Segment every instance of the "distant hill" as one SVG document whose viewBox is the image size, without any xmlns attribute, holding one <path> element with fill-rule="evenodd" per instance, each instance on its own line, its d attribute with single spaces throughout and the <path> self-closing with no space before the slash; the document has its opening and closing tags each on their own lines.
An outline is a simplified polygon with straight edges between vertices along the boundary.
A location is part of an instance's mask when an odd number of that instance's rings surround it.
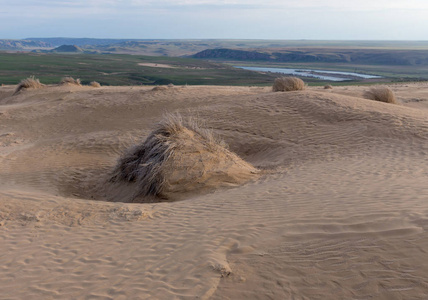
<svg viewBox="0 0 428 300">
<path fill-rule="evenodd" d="M 266 61 L 270 61 L 275 59 L 269 54 L 256 51 L 250 51 L 230 49 L 208 49 L 195 54 L 195 55 L 191 56 L 194 58 L 209 59 L 219 59 L 242 60 L 249 60 Z"/>
<path fill-rule="evenodd" d="M 42 49 L 48 49 L 52 48 L 52 44 L 49 43 L 44 41 L 19 40 L 15 40 L 3 39 L 4 40 L 0 40 L 0 50 L 19 51 L 23 50 Z"/>
<path fill-rule="evenodd" d="M 29 38 L 25 40 L 29 40 L 48 43 L 56 47 L 63 45 L 74 45 L 82 48 L 87 51 L 107 53 L 134 54 L 156 56 L 179 56 L 190 55 L 210 47 L 217 47 L 223 43 L 216 40 L 173 40 L 151 39 L 104 39 L 82 38 Z M 229 41 L 225 41 L 228 46 L 232 46 Z"/>
<path fill-rule="evenodd" d="M 71 38 L 56 37 L 52 38 L 27 38 L 24 40 L 28 40 L 47 43 L 56 47 L 63 45 L 75 45 L 80 47 L 88 45 L 98 46 L 115 44 L 124 42 L 128 41 L 132 41 L 129 39 L 107 39 L 85 38 Z"/>
<path fill-rule="evenodd" d="M 428 50 L 401 50 L 379 49 L 336 49 L 322 48 L 318 49 L 314 48 L 312 49 L 298 49 L 294 50 L 284 49 L 243 50 L 229 49 L 207 49 L 192 55 L 193 58 L 206 59 L 231 60 L 238 61 L 262 61 L 287 63 L 310 63 L 314 62 L 333 63 L 371 64 L 374 65 L 401 65 L 405 66 L 418 65 L 428 65 Z"/>
<path fill-rule="evenodd" d="M 253 61 L 287 63 L 328 63 L 372 65 L 417 66 L 428 66 L 428 41 L 310 41 L 302 40 L 298 41 L 282 40 L 242 40 L 190 39 L 186 40 L 142 39 L 104 39 L 82 38 L 59 38 L 31 38 L 23 40 L 0 40 L 0 49 L 13 52 L 28 51 L 43 53 L 131 54 L 136 55 L 179 57 L 190 57 L 209 60 L 214 59 L 222 61 Z"/>
<path fill-rule="evenodd" d="M 62 45 L 50 51 L 50 52 L 67 53 L 83 53 L 84 51 L 83 49 L 78 46 L 74 45 Z"/>
</svg>

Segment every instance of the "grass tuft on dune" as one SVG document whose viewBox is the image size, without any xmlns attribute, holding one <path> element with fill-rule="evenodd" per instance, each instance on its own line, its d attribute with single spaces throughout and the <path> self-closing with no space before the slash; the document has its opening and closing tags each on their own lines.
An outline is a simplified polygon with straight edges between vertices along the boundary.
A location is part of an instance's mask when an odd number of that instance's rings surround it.
<svg viewBox="0 0 428 300">
<path fill-rule="evenodd" d="M 24 89 L 36 89 L 44 87 L 44 84 L 40 83 L 39 79 L 35 78 L 34 76 L 30 76 L 30 77 L 25 79 L 20 82 L 16 88 L 15 93 L 15 94 Z"/>
<path fill-rule="evenodd" d="M 102 87 L 101 86 L 101 84 L 100 83 L 96 81 L 92 81 L 91 83 L 90 81 L 90 86 L 96 88 Z"/>
<path fill-rule="evenodd" d="M 398 104 L 394 93 L 390 88 L 386 87 L 375 87 L 373 88 L 372 88 L 364 94 L 364 97 L 368 99 L 382 102 L 394 104 Z"/>
<path fill-rule="evenodd" d="M 304 81 L 299 78 L 295 77 L 280 77 L 275 79 L 272 89 L 275 92 L 293 91 L 304 90 L 306 87 Z"/>
<path fill-rule="evenodd" d="M 254 177 L 258 170 L 227 149 L 224 143 L 215 137 L 211 130 L 201 129 L 195 121 L 190 120 L 186 121 L 179 115 L 168 114 L 158 123 L 153 131 L 142 144 L 129 148 L 119 160 L 111 175 L 110 182 L 130 182 L 138 185 L 135 197 L 142 196 L 157 196 L 168 198 L 176 194 L 239 184 L 243 183 Z"/>
<path fill-rule="evenodd" d="M 81 86 L 81 84 L 80 79 L 74 79 L 73 77 L 67 76 L 65 77 L 63 77 L 60 82 L 60 85 L 74 85 Z"/>
</svg>

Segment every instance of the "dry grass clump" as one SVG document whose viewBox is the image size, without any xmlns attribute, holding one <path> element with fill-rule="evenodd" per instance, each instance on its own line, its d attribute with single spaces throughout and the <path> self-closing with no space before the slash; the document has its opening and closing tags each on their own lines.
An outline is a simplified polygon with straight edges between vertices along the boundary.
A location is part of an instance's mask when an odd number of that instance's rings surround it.
<svg viewBox="0 0 428 300">
<path fill-rule="evenodd" d="M 39 79 L 37 79 L 33 76 L 30 76 L 30 77 L 23 80 L 19 83 L 16 89 L 14 95 L 23 89 L 27 89 L 31 88 L 32 89 L 36 89 L 44 87 L 44 84 L 40 83 Z"/>
<path fill-rule="evenodd" d="M 280 77 L 275 79 L 272 90 L 273 89 L 274 92 L 283 91 L 293 91 L 304 90 L 306 86 L 304 82 L 304 81 L 299 78 L 295 77 Z"/>
<path fill-rule="evenodd" d="M 258 171 L 254 167 L 247 163 L 225 148 L 223 144 L 213 136 L 212 131 L 199 129 L 197 123 L 190 121 L 184 122 L 180 115 L 167 115 L 161 122 L 157 124 L 154 130 L 142 144 L 130 148 L 119 160 L 111 175 L 110 181 L 134 183 L 137 185 L 135 198 L 139 196 L 158 196 L 166 198 L 171 194 L 182 193 L 206 187 L 217 187 L 221 184 L 222 177 L 228 185 L 248 180 Z"/>
<path fill-rule="evenodd" d="M 386 87 L 376 87 L 372 88 L 364 94 L 364 97 L 368 99 L 387 103 L 398 104 L 394 93 L 390 88 Z"/>
<path fill-rule="evenodd" d="M 63 77 L 60 82 L 60 85 L 74 85 L 81 86 L 81 84 L 80 79 L 74 79 L 73 77 L 67 76 L 68 77 Z"/>
<path fill-rule="evenodd" d="M 324 89 L 333 89 L 333 86 L 331 85 L 326 85 L 325 84 Z"/>
<path fill-rule="evenodd" d="M 151 90 L 154 91 L 163 91 L 169 89 L 167 87 L 163 86 L 156 86 Z"/>
<path fill-rule="evenodd" d="M 90 82 L 90 86 L 95 87 L 93 88 L 97 88 L 101 87 L 101 84 L 95 81 L 91 81 L 93 82 Z"/>
</svg>

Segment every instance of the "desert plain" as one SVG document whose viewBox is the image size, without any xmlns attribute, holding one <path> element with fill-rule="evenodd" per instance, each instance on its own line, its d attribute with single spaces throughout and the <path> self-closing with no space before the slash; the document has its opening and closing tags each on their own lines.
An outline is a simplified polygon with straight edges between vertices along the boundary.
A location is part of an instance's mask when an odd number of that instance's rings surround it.
<svg viewBox="0 0 428 300">
<path fill-rule="evenodd" d="M 27 89 L 14 94 L 15 86 L 0 86 L 0 299 L 426 299 L 428 292 L 428 82 L 389 84 L 400 103 L 396 105 L 368 100 L 363 97 L 368 86 L 344 86 L 326 90 L 321 87 L 308 87 L 305 91 L 272 92 L 271 87 L 175 86 L 156 88 L 149 86 L 92 87 L 50 85 L 40 89 Z M 166 113 L 178 113 L 185 118 L 194 118 L 228 145 L 228 149 L 259 170 L 257 176 L 241 185 L 225 182 L 218 176 L 219 188 L 207 190 L 194 189 L 168 198 L 128 197 L 134 185 L 111 185 L 109 178 L 121 155 L 131 146 L 141 144 Z"/>
</svg>

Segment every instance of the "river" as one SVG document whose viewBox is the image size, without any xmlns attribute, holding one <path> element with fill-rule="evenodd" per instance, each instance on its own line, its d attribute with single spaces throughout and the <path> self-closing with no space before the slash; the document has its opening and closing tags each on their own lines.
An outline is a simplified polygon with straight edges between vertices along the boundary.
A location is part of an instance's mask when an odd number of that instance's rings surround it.
<svg viewBox="0 0 428 300">
<path fill-rule="evenodd" d="M 239 68 L 247 70 L 262 72 L 282 73 L 283 74 L 299 76 L 310 77 L 324 80 L 333 81 L 343 81 L 359 79 L 366 79 L 383 78 L 380 76 L 363 74 L 359 73 L 347 72 L 335 71 L 308 69 L 279 68 L 257 67 L 234 66 L 235 68 Z"/>
</svg>

